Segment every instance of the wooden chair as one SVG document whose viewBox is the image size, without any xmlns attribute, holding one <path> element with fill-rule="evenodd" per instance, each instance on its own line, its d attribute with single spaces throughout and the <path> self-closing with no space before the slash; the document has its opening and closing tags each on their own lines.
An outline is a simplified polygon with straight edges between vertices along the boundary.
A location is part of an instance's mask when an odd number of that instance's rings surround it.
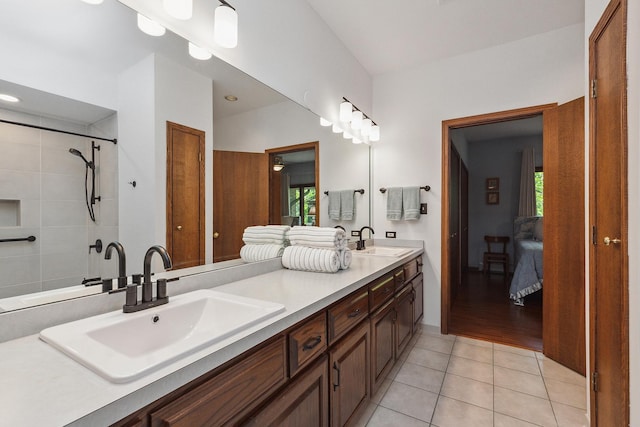
<svg viewBox="0 0 640 427">
<path fill-rule="evenodd" d="M 509 274 L 509 255 L 507 252 L 507 244 L 510 239 L 508 236 L 493 236 L 485 235 L 484 239 L 487 245 L 487 250 L 484 254 L 483 259 L 483 274 L 490 274 L 491 270 L 490 268 L 491 264 L 502 264 L 505 277 L 506 279 Z"/>
</svg>

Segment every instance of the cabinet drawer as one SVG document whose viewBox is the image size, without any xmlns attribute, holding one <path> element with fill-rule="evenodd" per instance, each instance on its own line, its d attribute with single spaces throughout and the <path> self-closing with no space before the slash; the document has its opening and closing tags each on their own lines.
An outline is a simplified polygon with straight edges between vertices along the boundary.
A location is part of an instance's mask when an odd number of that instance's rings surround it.
<svg viewBox="0 0 640 427">
<path fill-rule="evenodd" d="M 271 392 L 286 382 L 285 345 L 285 337 L 281 336 L 266 346 L 256 350 L 251 354 L 206 382 L 149 415 L 152 426 L 171 426 L 222 425 L 247 413 L 267 398 Z"/>
<path fill-rule="evenodd" d="M 304 322 L 289 333 L 290 376 L 292 376 L 302 367 L 327 348 L 326 317 L 325 311 Z"/>
<path fill-rule="evenodd" d="M 390 274 L 379 279 L 369 285 L 369 296 L 370 302 L 369 307 L 372 312 L 380 306 L 387 300 L 393 296 L 395 288 L 395 278 L 393 274 Z"/>
<path fill-rule="evenodd" d="M 404 275 L 404 280 L 410 280 L 417 275 L 420 270 L 421 272 L 422 262 L 421 258 L 416 258 L 403 265 Z"/>
<path fill-rule="evenodd" d="M 368 290 L 364 289 L 357 292 L 347 297 L 328 310 L 329 339 L 330 343 L 333 343 L 361 321 L 368 316 L 369 307 Z"/>
<path fill-rule="evenodd" d="M 405 285 L 405 275 L 404 268 L 398 268 L 400 269 L 396 270 L 394 274 L 395 288 L 397 290 L 401 288 Z"/>
</svg>

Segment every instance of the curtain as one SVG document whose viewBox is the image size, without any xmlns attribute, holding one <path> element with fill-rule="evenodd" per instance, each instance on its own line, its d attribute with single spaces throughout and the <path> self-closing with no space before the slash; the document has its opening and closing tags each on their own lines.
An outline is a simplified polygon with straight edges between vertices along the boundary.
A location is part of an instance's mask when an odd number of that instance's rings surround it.
<svg viewBox="0 0 640 427">
<path fill-rule="evenodd" d="M 520 191 L 518 216 L 536 216 L 535 176 L 535 159 L 533 146 L 525 149 L 522 153 L 522 159 L 520 185 Z"/>
</svg>

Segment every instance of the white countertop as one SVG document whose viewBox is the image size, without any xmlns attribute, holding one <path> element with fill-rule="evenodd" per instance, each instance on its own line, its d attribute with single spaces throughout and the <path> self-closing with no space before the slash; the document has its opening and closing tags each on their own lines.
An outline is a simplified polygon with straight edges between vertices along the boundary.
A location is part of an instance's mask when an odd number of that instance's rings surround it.
<svg viewBox="0 0 640 427">
<path fill-rule="evenodd" d="M 115 384 L 109 382 L 39 339 L 37 334 L 5 342 L 0 345 L 0 385 L 3 397 L 0 403 L 0 417 L 3 425 L 19 426 L 108 425 L 117 421 L 282 331 L 423 252 L 423 248 L 415 248 L 408 254 L 400 258 L 354 254 L 351 268 L 332 274 L 303 272 L 284 269 L 215 287 L 218 291 L 280 303 L 286 306 L 285 312 L 167 366 L 140 379 L 126 384 Z"/>
</svg>

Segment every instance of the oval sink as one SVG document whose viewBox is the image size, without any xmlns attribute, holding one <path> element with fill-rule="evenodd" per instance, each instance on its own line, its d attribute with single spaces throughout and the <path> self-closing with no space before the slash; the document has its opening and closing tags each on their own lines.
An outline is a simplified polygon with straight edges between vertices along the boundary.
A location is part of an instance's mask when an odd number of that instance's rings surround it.
<svg viewBox="0 0 640 427">
<path fill-rule="evenodd" d="M 410 248 L 394 247 L 390 247 L 375 246 L 361 250 L 352 251 L 352 253 L 357 254 L 372 255 L 394 257 L 399 257 L 409 253 L 413 250 Z"/>
<path fill-rule="evenodd" d="M 168 304 L 134 313 L 112 312 L 52 327 L 41 331 L 40 338 L 111 382 L 120 383 L 132 381 L 262 321 L 284 311 L 285 307 L 281 304 L 228 294 L 211 290 L 199 290 L 169 298 Z"/>
</svg>

